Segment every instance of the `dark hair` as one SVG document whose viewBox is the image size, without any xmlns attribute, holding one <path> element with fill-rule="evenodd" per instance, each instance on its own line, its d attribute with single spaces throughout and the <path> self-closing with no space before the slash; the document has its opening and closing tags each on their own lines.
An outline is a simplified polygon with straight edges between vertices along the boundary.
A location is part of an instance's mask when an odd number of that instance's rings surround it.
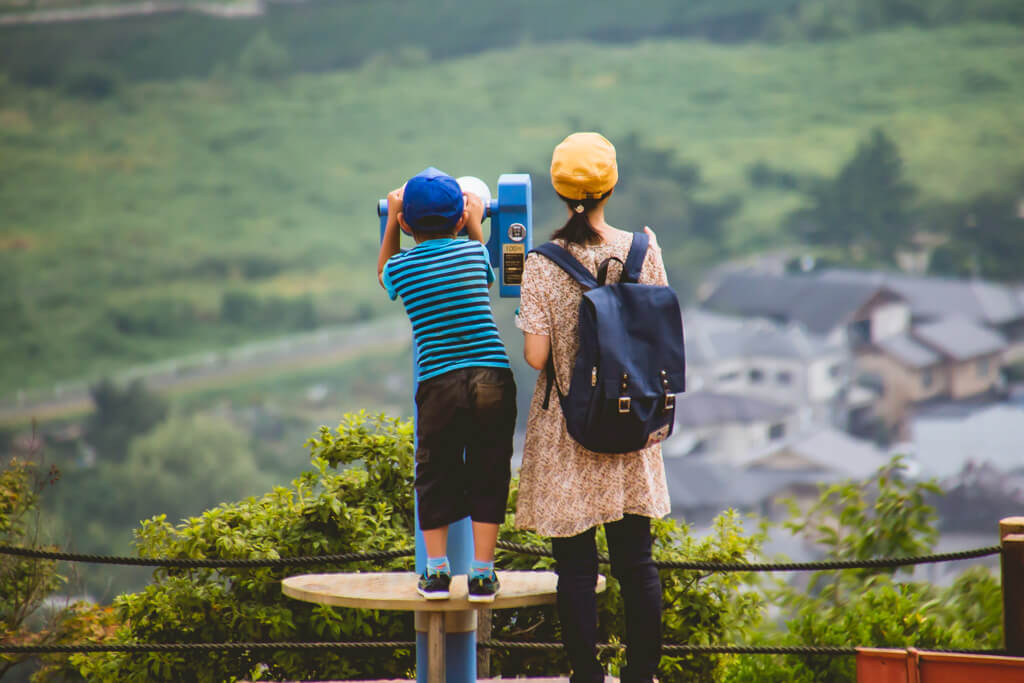
<svg viewBox="0 0 1024 683">
<path fill-rule="evenodd" d="M 424 232 L 441 232 L 453 230 L 457 221 L 453 221 L 450 217 L 442 216 L 428 215 L 420 218 L 417 222 L 415 229 Z"/>
<path fill-rule="evenodd" d="M 570 208 L 571 216 L 564 225 L 553 233 L 551 239 L 562 239 L 569 243 L 586 244 L 598 241 L 599 236 L 587 218 L 587 214 L 597 205 L 611 194 L 611 189 L 597 198 L 573 199 L 558 195 Z"/>
</svg>

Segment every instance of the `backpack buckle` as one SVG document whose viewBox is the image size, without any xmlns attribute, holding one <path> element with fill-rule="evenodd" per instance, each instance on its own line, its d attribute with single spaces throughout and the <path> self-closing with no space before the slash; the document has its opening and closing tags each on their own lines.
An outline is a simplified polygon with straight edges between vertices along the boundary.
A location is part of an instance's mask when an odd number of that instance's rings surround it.
<svg viewBox="0 0 1024 683">
<path fill-rule="evenodd" d="M 664 411 L 669 412 L 675 408 L 675 394 L 665 394 L 664 399 Z"/>
<path fill-rule="evenodd" d="M 618 413 L 629 413 L 630 411 L 631 400 L 629 396 L 624 396 L 618 398 Z"/>
</svg>

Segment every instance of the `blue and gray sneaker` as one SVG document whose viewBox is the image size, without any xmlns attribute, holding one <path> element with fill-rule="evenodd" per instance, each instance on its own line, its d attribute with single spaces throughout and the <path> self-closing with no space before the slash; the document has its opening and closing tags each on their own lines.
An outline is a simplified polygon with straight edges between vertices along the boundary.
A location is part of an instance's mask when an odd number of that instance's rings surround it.
<svg viewBox="0 0 1024 683">
<path fill-rule="evenodd" d="M 424 572 L 419 578 L 417 586 L 417 592 L 422 596 L 428 600 L 432 600 L 445 599 L 449 598 L 449 591 L 451 580 L 451 574 L 445 571 L 437 572 L 432 572 L 429 570 L 424 570 Z"/>
<path fill-rule="evenodd" d="M 470 576 L 468 579 L 468 600 L 471 602 L 493 602 L 500 591 L 501 586 L 495 572 L 492 571 L 489 576 Z"/>
</svg>

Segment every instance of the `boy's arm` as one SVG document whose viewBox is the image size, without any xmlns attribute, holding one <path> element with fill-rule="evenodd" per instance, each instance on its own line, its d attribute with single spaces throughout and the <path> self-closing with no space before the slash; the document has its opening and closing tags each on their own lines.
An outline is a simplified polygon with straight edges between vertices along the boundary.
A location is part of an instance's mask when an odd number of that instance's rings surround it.
<svg viewBox="0 0 1024 683">
<path fill-rule="evenodd" d="M 385 265 L 390 258 L 400 252 L 400 230 L 398 220 L 398 215 L 402 209 L 402 195 L 404 186 L 388 193 L 387 197 L 388 207 L 388 213 L 378 259 L 378 282 L 384 287 L 382 276 Z"/>
</svg>

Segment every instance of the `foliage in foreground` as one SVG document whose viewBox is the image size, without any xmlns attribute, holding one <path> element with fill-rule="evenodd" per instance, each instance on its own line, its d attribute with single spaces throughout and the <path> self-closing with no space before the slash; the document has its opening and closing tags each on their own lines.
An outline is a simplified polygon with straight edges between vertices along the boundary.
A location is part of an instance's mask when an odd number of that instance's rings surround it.
<svg viewBox="0 0 1024 683">
<path fill-rule="evenodd" d="M 1001 645 L 1001 594 L 998 579 L 982 566 L 963 572 L 947 589 L 896 575 L 913 573 L 911 567 L 822 572 L 812 574 L 807 584 L 785 584 L 770 592 L 775 603 L 782 606 L 785 631 L 768 631 L 757 640 L 766 645 L 856 646 L 935 649 L 995 649 Z M 937 538 L 935 509 L 926 502 L 929 494 L 940 493 L 932 483 L 909 484 L 902 478 L 903 462 L 897 457 L 867 485 L 849 482 L 823 487 L 819 498 L 806 512 L 793 507 L 787 527 L 794 533 L 812 540 L 827 560 L 862 560 L 880 557 L 904 557 L 932 553 Z M 805 656 L 733 658 L 722 680 L 732 683 L 761 683 L 768 681 L 851 683 L 856 680 L 855 660 L 851 657 Z"/>
<path fill-rule="evenodd" d="M 964 572 L 949 589 L 895 577 L 900 570 L 892 568 L 813 574 L 808 582 L 762 590 L 749 574 L 662 570 L 666 643 L 750 643 L 784 645 L 858 645 L 935 648 L 993 648 L 1001 642 L 999 582 L 983 567 Z M 309 443 L 314 468 L 262 497 L 219 506 L 174 527 L 161 516 L 146 521 L 136 535 L 142 557 L 270 558 L 409 547 L 412 535 L 412 423 L 362 414 L 346 415 L 335 432 L 325 427 Z M 71 610 L 64 622 L 76 630 L 66 641 L 160 642 L 413 640 L 412 619 L 402 612 L 325 608 L 283 597 L 280 579 L 294 573 L 409 570 L 408 558 L 293 569 L 160 569 L 144 591 L 118 597 L 113 614 Z M 74 670 L 89 680 L 188 681 L 409 677 L 415 664 L 412 651 L 368 650 L 355 652 L 163 653 L 73 655 L 70 659 L 53 658 L 37 680 Z M 794 506 L 788 528 L 812 541 L 827 559 L 859 559 L 928 553 L 935 540 L 934 511 L 926 502 L 933 485 L 905 483 L 898 459 L 867 485 L 845 483 L 823 489 L 817 501 L 802 511 Z M 854 681 L 852 658 L 796 657 L 665 656 L 659 676 L 663 681 Z M 654 523 L 656 558 L 737 561 L 758 560 L 764 532 L 746 533 L 737 515 L 730 510 L 718 517 L 712 534 L 697 540 L 686 526 L 669 519 Z M 554 609 L 549 607 L 494 611 L 494 638 L 544 642 L 560 640 Z M 491 675 L 547 675 L 568 670 L 561 652 L 491 652 Z M 600 640 L 616 642 L 623 629 L 618 585 L 608 576 L 608 589 L 600 598 Z M 552 559 L 500 551 L 497 563 L 507 569 L 552 569 Z M 511 527 L 517 490 L 513 489 L 502 539 L 533 545 L 546 545 L 543 538 Z M 766 596 L 781 609 L 785 630 L 762 624 Z M 614 675 L 622 664 L 622 654 L 606 653 L 605 664 Z M 598 533 L 599 550 L 607 552 L 603 533 Z M 108 630 L 115 619 L 120 625 L 112 636 Z"/>
<path fill-rule="evenodd" d="M 412 423 L 362 414 L 345 416 L 336 432 L 325 428 L 311 442 L 313 469 L 265 496 L 220 506 L 174 527 L 162 515 L 145 522 L 137 534 L 141 556 L 248 558 L 324 554 L 409 547 L 412 536 Z M 222 570 L 160 569 L 144 591 L 119 597 L 115 609 L 122 624 L 116 642 L 179 642 L 345 640 L 413 640 L 412 620 L 407 613 L 317 607 L 281 596 L 279 580 L 290 574 L 335 571 L 410 570 L 408 559 L 295 569 Z M 357 653 L 293 652 L 263 653 L 179 653 L 76 655 L 72 659 L 88 679 L 136 681 L 220 681 L 241 679 L 406 677 L 415 665 L 410 651 L 364 650 Z M 758 596 L 737 590 L 742 580 L 734 574 L 665 573 L 666 639 L 687 642 L 717 642 L 757 624 L 760 613 Z M 737 560 L 756 552 L 760 537 L 745 535 L 736 515 L 722 515 L 712 536 L 699 540 L 691 537 L 688 528 L 668 519 L 655 524 L 656 551 L 661 557 Z M 495 611 L 495 637 L 542 641 L 559 640 L 553 607 Z M 560 652 L 524 656 L 518 652 L 492 654 L 493 672 L 504 676 L 568 670 Z M 603 639 L 614 639 L 623 629 L 616 582 L 611 578 L 600 605 Z M 665 666 L 681 675 L 708 676 L 719 664 L 719 658 L 667 658 Z M 499 566 L 510 569 L 550 569 L 553 560 L 500 552 Z M 543 538 L 511 528 L 516 495 L 512 495 L 502 537 L 516 542 L 547 546 Z M 612 668 L 619 666 L 619 658 L 609 657 Z"/>
<path fill-rule="evenodd" d="M 45 604 L 51 596 L 67 579 L 57 572 L 57 562 L 0 554 L 0 643 L 37 647 L 98 642 L 112 636 L 113 617 L 111 610 L 83 603 Z M 59 479 L 60 473 L 55 467 L 44 468 L 32 451 L 25 458 L 11 457 L 0 471 L 0 545 L 49 550 L 57 549 L 41 543 L 38 514 L 40 496 Z M 77 672 L 69 666 L 66 656 L 44 657 L 33 676 L 32 681 L 59 680 L 77 680 Z M 4 654 L 0 656 L 0 679 L 11 673 L 32 655 Z"/>
<path fill-rule="evenodd" d="M 289 487 L 278 487 L 264 496 L 219 506 L 174 527 L 162 515 L 144 522 L 136 537 L 142 557 L 220 558 L 274 558 L 282 556 L 319 555 L 408 547 L 412 532 L 411 485 L 405 472 L 412 472 L 411 423 L 350 414 L 335 433 L 324 427 L 310 443 L 313 468 L 297 477 Z M 122 626 L 117 635 L 117 642 L 208 642 L 245 641 L 412 640 L 412 617 L 394 611 L 338 610 L 285 598 L 279 582 L 289 574 L 340 571 L 393 571 L 409 569 L 407 558 L 300 568 L 222 569 L 159 569 L 151 584 L 139 593 L 120 596 L 115 605 Z M 351 654 L 314 651 L 76 655 L 74 661 L 88 679 L 130 681 L 224 681 L 286 678 L 313 680 L 333 678 L 406 677 L 414 666 L 413 652 L 370 649 Z M 339 468 L 360 461 L 364 466 Z"/>
</svg>

